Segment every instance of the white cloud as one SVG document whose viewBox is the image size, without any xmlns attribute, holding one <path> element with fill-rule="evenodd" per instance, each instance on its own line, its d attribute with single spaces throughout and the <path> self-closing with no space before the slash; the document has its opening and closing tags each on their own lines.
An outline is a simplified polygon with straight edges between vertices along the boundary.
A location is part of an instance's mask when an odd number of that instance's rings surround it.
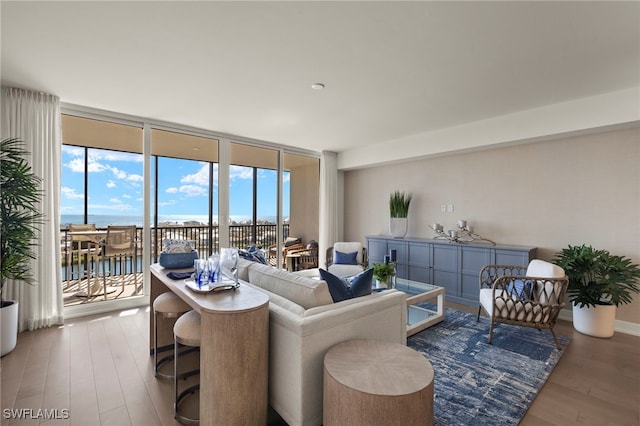
<svg viewBox="0 0 640 426">
<path fill-rule="evenodd" d="M 192 185 L 184 185 L 180 187 L 179 191 L 190 197 L 209 195 L 207 189 L 200 186 Z"/>
<path fill-rule="evenodd" d="M 117 179 L 123 179 L 121 180 L 127 179 L 128 176 L 126 172 L 115 167 L 107 166 L 113 174 Z"/>
<path fill-rule="evenodd" d="M 187 175 L 181 178 L 180 183 L 192 183 L 198 185 L 207 187 L 209 184 L 209 166 L 207 163 L 203 163 L 199 171 L 193 174 Z"/>
<path fill-rule="evenodd" d="M 112 180 L 109 180 L 106 185 L 109 188 L 113 188 L 117 187 L 116 183 Z"/>
<path fill-rule="evenodd" d="M 94 149 L 89 149 L 89 160 L 100 161 L 100 160 L 109 161 L 132 162 L 142 162 L 144 157 L 140 154 L 130 153 L 115 151 L 102 150 Z"/>
<path fill-rule="evenodd" d="M 65 165 L 68 168 L 73 172 L 84 173 L 84 163 L 83 159 L 79 158 L 74 158 Z"/>
<path fill-rule="evenodd" d="M 127 194 L 123 194 L 122 197 L 123 198 L 130 199 L 133 197 Z"/>
<path fill-rule="evenodd" d="M 62 187 L 61 190 L 61 195 L 66 198 L 71 199 L 84 199 L 84 194 L 80 194 L 75 191 L 75 189 L 67 187 Z"/>
<path fill-rule="evenodd" d="M 165 192 L 168 193 L 178 193 L 178 188 L 174 187 L 169 187 L 171 188 L 167 188 Z"/>
<path fill-rule="evenodd" d="M 120 204 L 123 202 L 117 198 L 111 198 L 109 201 L 116 204 Z"/>
<path fill-rule="evenodd" d="M 77 147 L 68 145 L 63 145 L 62 148 L 62 152 L 65 154 L 75 157 L 82 157 L 84 154 L 84 148 Z"/>
<path fill-rule="evenodd" d="M 241 166 L 237 166 L 231 165 L 230 167 L 229 176 L 231 180 L 238 179 L 251 179 L 253 176 L 253 169 L 249 167 Z"/>
</svg>

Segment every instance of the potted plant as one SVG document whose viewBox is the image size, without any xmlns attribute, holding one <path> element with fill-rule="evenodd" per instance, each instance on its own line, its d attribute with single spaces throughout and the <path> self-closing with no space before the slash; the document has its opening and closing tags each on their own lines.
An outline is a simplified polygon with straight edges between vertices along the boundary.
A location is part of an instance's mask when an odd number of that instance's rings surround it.
<svg viewBox="0 0 640 426">
<path fill-rule="evenodd" d="M 407 220 L 409 207 L 412 197 L 410 193 L 396 191 L 391 193 L 389 201 L 390 215 L 390 232 L 393 237 L 398 238 L 403 238 L 406 234 L 408 227 L 408 222 Z"/>
<path fill-rule="evenodd" d="M 610 337 L 614 334 L 616 310 L 617 306 L 631 302 L 634 294 L 640 293 L 640 268 L 629 259 L 622 256 L 612 255 L 606 250 L 598 250 L 588 245 L 569 246 L 556 254 L 554 262 L 563 268 L 569 279 L 569 284 L 567 292 L 570 301 L 573 305 L 573 320 L 574 328 L 582 333 L 597 337 Z"/>
<path fill-rule="evenodd" d="M 40 224 L 43 216 L 37 208 L 41 199 L 42 194 L 39 188 L 40 179 L 32 173 L 31 167 L 25 158 L 28 153 L 22 146 L 22 141 L 16 137 L 0 140 L 0 254 L 1 258 L 0 271 L 0 297 L 1 355 L 5 355 L 15 347 L 17 339 L 18 319 L 18 302 L 13 300 L 5 300 L 3 294 L 4 287 L 8 279 L 23 281 L 32 285 L 33 279 L 29 264 L 29 259 L 35 259 L 35 255 L 32 249 L 37 243 L 37 225 Z"/>
<path fill-rule="evenodd" d="M 374 278 L 378 283 L 383 285 L 387 287 L 387 288 L 391 288 L 391 279 L 395 272 L 393 265 L 390 263 L 373 263 L 372 265 L 374 270 L 373 274 Z M 376 287 L 380 287 L 379 285 Z"/>
</svg>

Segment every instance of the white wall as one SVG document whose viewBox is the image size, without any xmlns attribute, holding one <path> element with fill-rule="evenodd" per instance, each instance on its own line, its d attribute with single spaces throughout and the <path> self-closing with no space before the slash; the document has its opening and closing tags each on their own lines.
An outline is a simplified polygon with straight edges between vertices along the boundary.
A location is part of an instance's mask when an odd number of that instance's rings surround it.
<svg viewBox="0 0 640 426">
<path fill-rule="evenodd" d="M 414 197 L 410 208 L 408 236 L 428 237 L 435 235 L 428 226 L 435 222 L 454 228 L 457 219 L 465 219 L 474 225 L 477 233 L 501 244 L 518 244 L 538 247 L 538 258 L 551 259 L 562 247 L 585 243 L 628 257 L 640 264 L 640 128 L 633 128 L 452 155 L 344 172 L 344 239 L 365 242 L 365 235 L 388 234 L 388 195 L 395 189 L 410 191 Z M 636 297 L 633 303 L 618 309 L 618 320 L 640 323 L 640 297 Z M 440 213 L 441 204 L 454 204 L 454 213 Z"/>
</svg>

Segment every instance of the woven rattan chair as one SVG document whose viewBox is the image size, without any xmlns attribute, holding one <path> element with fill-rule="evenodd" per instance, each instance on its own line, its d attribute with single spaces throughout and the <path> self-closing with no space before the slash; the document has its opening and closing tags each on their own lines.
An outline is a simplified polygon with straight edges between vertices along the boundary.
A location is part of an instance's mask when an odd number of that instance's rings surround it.
<svg viewBox="0 0 640 426">
<path fill-rule="evenodd" d="M 491 344 L 494 325 L 500 323 L 532 327 L 540 330 L 549 329 L 553 336 L 557 349 L 561 348 L 554 329 L 559 314 L 565 305 L 564 299 L 568 284 L 568 279 L 563 269 L 556 265 L 537 259 L 531 261 L 528 267 L 505 265 L 486 265 L 480 272 L 479 280 L 480 290 L 477 322 L 483 309 L 491 319 L 488 340 Z"/>
</svg>

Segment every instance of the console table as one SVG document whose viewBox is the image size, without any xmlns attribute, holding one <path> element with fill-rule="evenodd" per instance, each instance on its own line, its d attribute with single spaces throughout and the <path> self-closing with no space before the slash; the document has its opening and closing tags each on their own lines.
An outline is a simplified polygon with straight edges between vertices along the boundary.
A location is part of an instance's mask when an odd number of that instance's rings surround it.
<svg viewBox="0 0 640 426">
<path fill-rule="evenodd" d="M 200 425 L 263 425 L 267 424 L 268 400 L 268 295 L 242 283 L 237 290 L 205 294 L 193 292 L 186 287 L 184 280 L 172 280 L 165 275 L 170 271 L 154 263 L 151 267 L 151 307 L 157 295 L 171 290 L 201 315 L 200 378 Z M 173 343 L 172 331 L 165 327 L 158 334 L 159 346 Z M 150 315 L 150 348 L 153 349 L 153 315 Z"/>
<path fill-rule="evenodd" d="M 489 264 L 504 264 L 525 266 L 536 256 L 536 247 L 508 245 L 491 245 L 477 242 L 457 243 L 426 238 L 406 237 L 402 239 L 381 235 L 366 237 L 369 263 L 383 263 L 390 250 L 397 250 L 397 277 L 420 282 L 431 283 L 445 288 L 447 301 L 473 306 L 478 305 L 479 291 L 478 275 L 482 267 Z"/>
</svg>

